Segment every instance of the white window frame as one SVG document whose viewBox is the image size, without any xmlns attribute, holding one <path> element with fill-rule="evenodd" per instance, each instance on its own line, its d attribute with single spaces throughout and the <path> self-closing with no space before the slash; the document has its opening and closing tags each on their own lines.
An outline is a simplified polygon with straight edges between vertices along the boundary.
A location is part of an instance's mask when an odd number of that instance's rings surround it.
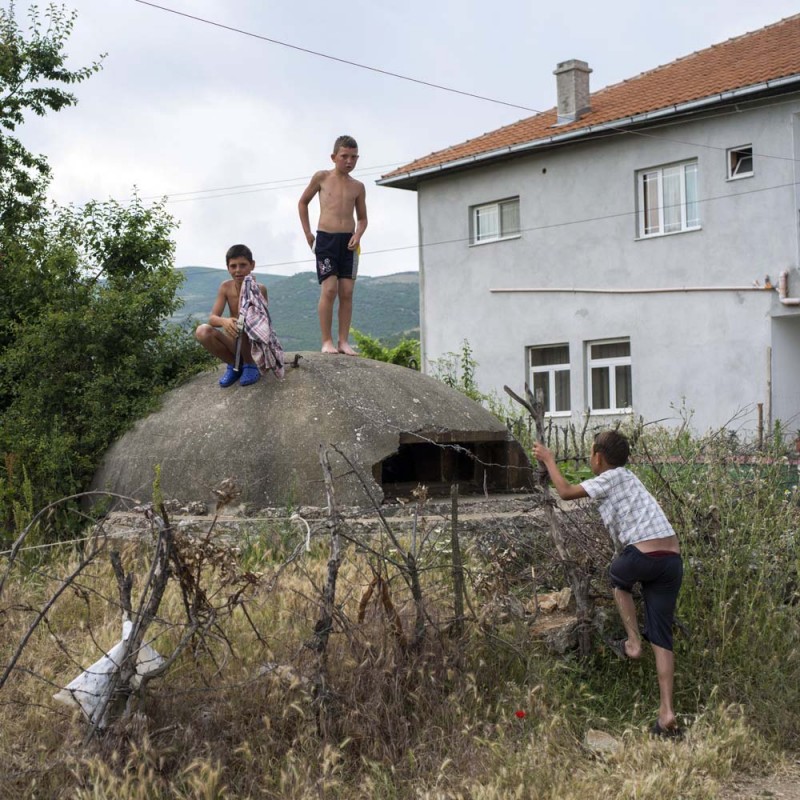
<svg viewBox="0 0 800 800">
<path fill-rule="evenodd" d="M 699 180 L 699 167 L 697 159 L 637 171 L 637 178 L 638 216 L 637 214 L 638 238 L 642 239 L 651 238 L 702 229 L 699 214 L 699 199 L 697 195 Z M 678 179 L 679 198 L 677 203 L 668 204 L 665 198 L 665 179 Z M 648 204 L 649 196 L 648 187 L 653 187 L 657 202 Z M 676 207 L 680 212 L 677 220 L 668 210 Z M 694 198 L 686 197 L 692 193 L 687 191 L 689 183 L 693 184 Z M 654 211 L 656 220 L 650 218 Z"/>
<path fill-rule="evenodd" d="M 738 180 L 743 178 L 752 177 L 754 174 L 754 161 L 752 144 L 748 144 L 730 148 L 726 151 L 727 177 L 728 180 Z M 750 170 L 745 170 L 741 168 L 741 164 L 747 157 L 750 161 Z"/>
<path fill-rule="evenodd" d="M 470 207 L 470 245 L 472 246 L 516 238 L 520 238 L 519 201 L 519 195 L 492 202 Z M 517 210 L 517 228 L 503 231 L 503 206 L 515 206 Z M 494 226 L 490 226 L 486 232 L 482 232 L 481 218 L 483 214 L 489 221 L 494 216 L 496 221 Z"/>
<path fill-rule="evenodd" d="M 571 377 L 570 349 L 568 343 L 557 343 L 559 344 L 531 346 L 527 348 L 527 360 L 529 371 L 529 386 L 535 391 L 535 381 L 534 376 L 538 374 L 548 374 L 548 392 L 546 400 L 545 417 L 568 417 L 572 415 L 571 404 L 571 396 L 567 398 L 568 409 L 559 411 L 555 410 L 557 389 L 556 376 L 557 372 L 566 372 L 570 375 L 570 396 L 572 382 Z M 563 363 L 538 366 L 532 364 L 532 351 L 560 348 L 567 347 L 567 361 Z"/>
<path fill-rule="evenodd" d="M 632 359 L 630 353 L 630 337 L 622 337 L 621 338 L 590 341 L 586 343 L 587 387 L 590 414 L 613 414 L 632 413 L 632 406 L 619 407 L 616 402 L 616 368 L 620 366 L 628 366 L 631 370 L 631 381 L 632 379 Z M 592 374 L 594 369 L 604 369 L 608 370 L 609 399 L 611 408 L 595 408 L 594 404 Z M 598 345 L 619 344 L 626 342 L 629 346 L 629 354 L 625 356 L 598 358 L 592 358 L 592 347 Z"/>
</svg>

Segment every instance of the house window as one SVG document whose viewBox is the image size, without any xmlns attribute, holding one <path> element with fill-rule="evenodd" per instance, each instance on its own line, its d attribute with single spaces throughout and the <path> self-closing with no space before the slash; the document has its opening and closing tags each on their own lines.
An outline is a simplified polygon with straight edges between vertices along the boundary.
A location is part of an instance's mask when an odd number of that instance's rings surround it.
<svg viewBox="0 0 800 800">
<path fill-rule="evenodd" d="M 570 400 L 570 375 L 569 344 L 542 347 L 533 347 L 529 348 L 530 358 L 530 383 L 535 394 L 538 389 L 542 389 L 545 414 L 549 416 L 560 415 L 569 415 L 571 409 Z"/>
<path fill-rule="evenodd" d="M 588 366 L 590 398 L 589 397 L 590 410 L 595 413 L 610 413 L 629 412 L 632 408 L 631 355 L 629 338 L 609 341 L 588 343 Z"/>
<path fill-rule="evenodd" d="M 475 244 L 515 237 L 520 234 L 519 197 L 472 207 L 471 220 L 472 229 L 471 243 Z"/>
<path fill-rule="evenodd" d="M 752 176 L 754 174 L 753 169 L 753 153 L 752 144 L 735 148 L 731 148 L 727 152 L 728 179 L 735 179 Z"/>
<path fill-rule="evenodd" d="M 697 188 L 698 165 L 695 161 L 642 171 L 638 174 L 638 197 L 639 237 L 657 236 L 700 228 L 700 224 Z"/>
</svg>

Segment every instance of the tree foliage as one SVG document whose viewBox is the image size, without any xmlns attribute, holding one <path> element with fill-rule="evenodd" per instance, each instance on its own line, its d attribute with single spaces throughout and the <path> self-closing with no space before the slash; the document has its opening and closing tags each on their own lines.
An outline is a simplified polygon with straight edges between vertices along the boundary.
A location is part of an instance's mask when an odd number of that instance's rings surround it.
<svg viewBox="0 0 800 800">
<path fill-rule="evenodd" d="M 389 347 L 385 345 L 378 339 L 353 329 L 351 332 L 359 350 L 359 355 L 362 357 L 407 367 L 418 370 L 420 359 L 420 341 L 412 339 L 404 338 L 395 347 Z"/>
<path fill-rule="evenodd" d="M 57 210 L 26 239 L 27 249 L 17 252 L 8 288 L 17 313 L 5 318 L 5 344 L 0 361 L 0 448 L 25 466 L 40 500 L 84 489 L 103 451 L 133 420 L 148 410 L 160 393 L 205 363 L 204 352 L 194 344 L 188 331 L 164 323 L 180 304 L 175 295 L 181 278 L 172 267 L 173 244 L 169 237 L 173 222 L 161 205 L 146 207 L 136 198 L 128 207 L 113 201 Z"/>
<path fill-rule="evenodd" d="M 50 170 L 44 157 L 31 155 L 20 141 L 7 133 L 21 126 L 26 112 L 43 114 L 75 104 L 76 97 L 61 87 L 81 82 L 98 69 L 98 64 L 75 71 L 67 70 L 65 47 L 75 16 L 51 5 L 46 28 L 33 8 L 28 38 L 17 28 L 13 3 L 0 11 L 0 456 L 0 527 L 8 535 L 30 507 L 86 488 L 104 450 L 133 420 L 150 409 L 160 393 L 209 361 L 187 330 L 165 324 L 180 304 L 176 294 L 181 278 L 173 268 L 173 222 L 161 202 L 148 207 L 135 196 L 130 203 L 90 202 L 84 207 L 52 208 L 44 200 Z"/>
<path fill-rule="evenodd" d="M 75 12 L 67 12 L 63 6 L 50 5 L 42 18 L 34 5 L 30 10 L 28 35 L 19 27 L 12 0 L 5 8 L 0 8 L 0 223 L 5 229 L 27 223 L 41 211 L 43 193 L 50 175 L 49 165 L 43 156 L 30 153 L 13 133 L 24 123 L 26 112 L 42 116 L 51 111 L 59 111 L 77 103 L 76 95 L 64 88 L 82 82 L 100 69 L 100 61 L 76 70 L 67 68 L 65 46 L 74 25 Z"/>
</svg>

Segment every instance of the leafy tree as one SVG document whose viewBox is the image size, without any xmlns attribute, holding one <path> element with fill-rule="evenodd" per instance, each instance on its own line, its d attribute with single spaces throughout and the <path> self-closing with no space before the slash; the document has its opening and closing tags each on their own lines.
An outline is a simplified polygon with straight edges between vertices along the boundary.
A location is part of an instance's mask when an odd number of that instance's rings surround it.
<svg viewBox="0 0 800 800">
<path fill-rule="evenodd" d="M 34 5 L 29 12 L 29 29 L 26 36 L 18 24 L 12 0 L 0 8 L 0 352 L 13 340 L 13 326 L 36 312 L 37 296 L 29 291 L 26 264 L 31 260 L 38 264 L 36 247 L 42 240 L 42 231 L 47 213 L 45 194 L 50 178 L 50 169 L 44 156 L 30 153 L 15 135 L 29 113 L 41 115 L 75 105 L 77 98 L 66 88 L 85 80 L 100 68 L 99 62 L 76 70 L 67 69 L 65 46 L 74 24 L 75 12 L 68 13 L 63 6 L 50 5 L 42 18 Z M 4 398 L 0 395 L 0 411 L 5 405 Z"/>
<path fill-rule="evenodd" d="M 395 347 L 389 347 L 385 345 L 378 339 L 353 329 L 351 332 L 359 350 L 359 355 L 362 357 L 403 366 L 418 370 L 420 359 L 420 344 L 418 340 L 410 339 L 402 339 Z"/>
<path fill-rule="evenodd" d="M 127 208 L 114 201 L 58 210 L 30 241 L 31 247 L 23 270 L 30 295 L 36 299 L 29 313 L 12 325 L 13 340 L 0 357 L 0 397 L 3 401 L 0 436 L 0 450 L 25 465 L 39 502 L 86 488 L 103 451 L 135 419 L 150 409 L 158 396 L 185 375 L 202 367 L 208 361 L 187 330 L 164 324 L 180 303 L 176 293 L 181 277 L 172 267 L 172 221 L 161 205 L 146 207 L 136 198 Z"/>
<path fill-rule="evenodd" d="M 97 63 L 77 71 L 67 70 L 65 47 L 76 15 L 50 5 L 44 26 L 33 8 L 27 39 L 16 23 L 13 2 L 0 11 L 0 533 L 10 534 L 33 507 L 85 488 L 106 448 L 133 420 L 150 409 L 161 393 L 210 360 L 186 330 L 165 324 L 181 302 L 175 295 L 181 278 L 172 268 L 174 245 L 171 239 L 174 222 L 160 203 L 147 207 L 136 197 L 128 204 L 91 202 L 82 208 L 49 208 L 44 199 L 50 172 L 45 157 L 32 155 L 14 135 L 28 111 L 39 115 L 75 104 L 76 98 L 63 87 L 82 82 L 100 67 Z"/>
<path fill-rule="evenodd" d="M 37 217 L 42 207 L 43 194 L 49 181 L 50 169 L 44 157 L 30 153 L 13 133 L 24 123 L 25 114 L 31 112 L 40 116 L 77 104 L 77 97 L 63 87 L 81 83 L 101 68 L 99 61 L 73 71 L 66 66 L 65 45 L 72 31 L 76 14 L 65 10 L 63 6 L 50 5 L 42 18 L 34 5 L 29 12 L 29 34 L 27 38 L 16 21 L 15 3 L 11 0 L 5 8 L 0 8 L 0 225 L 6 230 L 24 225 Z"/>
</svg>

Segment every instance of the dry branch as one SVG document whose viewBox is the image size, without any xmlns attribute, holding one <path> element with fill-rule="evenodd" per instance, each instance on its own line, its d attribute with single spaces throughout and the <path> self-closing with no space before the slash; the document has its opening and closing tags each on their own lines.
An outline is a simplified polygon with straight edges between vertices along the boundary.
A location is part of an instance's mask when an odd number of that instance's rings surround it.
<svg viewBox="0 0 800 800">
<path fill-rule="evenodd" d="M 566 573 L 576 604 L 576 616 L 578 624 L 578 639 L 579 651 L 582 656 L 588 655 L 591 649 L 590 627 L 593 609 L 593 605 L 589 590 L 591 576 L 588 570 L 582 570 L 577 561 L 570 553 L 566 542 L 566 538 L 555 513 L 555 504 L 549 490 L 549 479 L 546 466 L 539 461 L 537 473 L 537 481 L 543 492 L 545 516 L 550 534 Z M 538 441 L 543 444 L 545 440 L 543 393 L 538 389 L 534 398 L 529 386 L 525 384 L 526 400 L 522 399 L 508 387 L 504 387 L 506 393 L 526 408 L 534 419 Z"/>
<path fill-rule="evenodd" d="M 160 517 L 150 510 L 145 513 L 159 528 L 159 536 L 147 581 L 142 592 L 138 609 L 132 616 L 133 627 L 125 645 L 118 669 L 112 675 L 108 691 L 99 705 L 92 719 L 92 724 L 86 736 L 86 742 L 90 741 L 101 728 L 113 723 L 129 710 L 129 700 L 134 694 L 133 680 L 137 675 L 138 657 L 147 629 L 156 617 L 169 577 L 168 567 L 172 551 L 174 536 L 162 503 Z"/>
<path fill-rule="evenodd" d="M 401 575 L 411 591 L 416 613 L 413 638 L 411 644 L 411 649 L 417 649 L 421 646 L 425 636 L 426 616 L 417 558 L 414 552 L 406 552 L 404 556 L 402 545 L 389 524 L 379 505 L 369 490 L 369 486 L 357 466 L 337 447 L 333 447 L 334 451 L 341 456 L 353 471 L 366 491 L 375 510 L 392 544 L 401 555 L 402 563 L 398 565 Z M 420 487 L 420 503 L 424 501 L 425 494 L 424 487 Z"/>
<path fill-rule="evenodd" d="M 120 605 L 124 614 L 129 618 L 133 611 L 131 595 L 133 582 L 133 573 L 125 574 L 122 564 L 120 554 L 118 550 L 112 550 L 110 554 L 110 559 L 117 582 L 120 599 Z"/>
<path fill-rule="evenodd" d="M 390 624 L 390 627 L 396 639 L 401 650 L 405 650 L 407 646 L 407 640 L 403 628 L 400 616 L 392 600 L 388 581 L 385 580 L 378 576 L 378 586 L 380 593 L 381 601 Z"/>
<path fill-rule="evenodd" d="M 336 585 L 341 558 L 341 546 L 339 530 L 342 520 L 336 504 L 332 473 L 326 448 L 320 444 L 319 456 L 324 478 L 328 508 L 331 547 L 326 581 L 322 594 L 322 604 L 320 616 L 314 630 L 314 638 L 311 646 L 321 657 L 320 667 L 324 666 L 324 658 L 329 636 L 332 630 L 335 605 Z"/>
<path fill-rule="evenodd" d="M 461 554 L 458 527 L 458 499 L 459 489 L 458 484 L 452 484 L 451 489 L 451 539 L 453 590 L 454 596 L 454 621 L 452 632 L 454 636 L 459 636 L 463 633 L 464 621 L 464 576 L 463 563 Z"/>
</svg>

